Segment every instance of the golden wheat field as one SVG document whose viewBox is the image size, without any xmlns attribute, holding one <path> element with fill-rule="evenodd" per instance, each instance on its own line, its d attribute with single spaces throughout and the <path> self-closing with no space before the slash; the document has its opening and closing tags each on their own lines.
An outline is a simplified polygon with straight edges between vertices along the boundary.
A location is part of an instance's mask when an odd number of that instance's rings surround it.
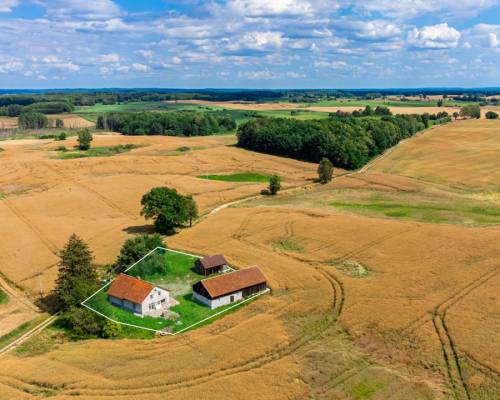
<svg viewBox="0 0 500 400">
<path fill-rule="evenodd" d="M 257 198 L 219 210 L 192 227 L 165 239 L 169 247 L 205 254 L 223 252 L 231 264 L 241 268 L 258 264 L 265 274 L 273 292 L 211 324 L 178 336 L 149 340 L 93 340 L 57 344 L 32 356 L 11 354 L 0 358 L 0 399 L 31 399 L 49 395 L 56 399 L 108 399 L 254 399 L 306 399 L 496 399 L 500 393 L 499 334 L 500 231 L 497 224 L 466 224 L 458 217 L 449 222 L 428 222 L 410 214 L 384 214 L 375 207 L 352 207 L 352 202 L 375 202 L 382 197 L 408 204 L 460 203 L 455 212 L 465 212 L 461 204 L 470 198 L 486 209 L 496 201 L 498 162 L 494 156 L 500 143 L 499 121 L 456 121 L 406 141 L 356 174 L 336 170 L 337 179 L 322 187 L 312 183 L 317 165 L 245 151 L 234 147 L 234 136 L 191 138 L 95 136 L 93 146 L 133 143 L 142 147 L 114 157 L 56 160 L 55 141 L 3 142 L 0 157 L 0 214 L 4 220 L 0 250 L 0 273 L 33 295 L 37 289 L 36 273 L 43 271 L 45 288 L 50 288 L 56 273 L 56 253 L 73 230 L 84 238 L 95 252 L 98 263 L 112 262 L 126 236 L 151 229 L 139 214 L 141 195 L 153 186 L 168 185 L 193 195 L 204 213 L 231 201 L 257 194 L 264 185 L 203 180 L 196 177 L 204 174 L 249 171 L 282 175 L 285 188 L 299 187 L 272 198 Z M 477 176 L 478 171 L 492 170 L 487 176 Z M 73 138 L 63 143 L 68 147 L 74 144 Z M 184 145 L 191 148 L 186 152 L 177 150 Z M 338 206 L 350 202 L 350 209 Z"/>
</svg>

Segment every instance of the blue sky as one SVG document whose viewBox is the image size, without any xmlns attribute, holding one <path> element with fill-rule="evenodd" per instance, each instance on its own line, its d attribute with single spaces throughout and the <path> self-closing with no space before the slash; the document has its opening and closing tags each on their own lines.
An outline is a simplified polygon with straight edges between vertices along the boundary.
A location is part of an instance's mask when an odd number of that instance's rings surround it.
<svg viewBox="0 0 500 400">
<path fill-rule="evenodd" d="M 0 0 L 0 88 L 110 87 L 231 88 L 379 88 L 387 87 L 500 86 L 500 0 L 228 0 L 200 1 L 196 0 Z"/>
</svg>

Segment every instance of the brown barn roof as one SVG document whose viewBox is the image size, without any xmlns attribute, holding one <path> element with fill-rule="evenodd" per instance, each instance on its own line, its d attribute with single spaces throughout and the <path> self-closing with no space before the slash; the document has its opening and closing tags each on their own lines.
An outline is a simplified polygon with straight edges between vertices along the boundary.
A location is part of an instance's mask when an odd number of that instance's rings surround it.
<svg viewBox="0 0 500 400">
<path fill-rule="evenodd" d="M 204 269 L 208 269 L 224 265 L 227 265 L 227 262 L 225 258 L 222 254 L 216 254 L 218 255 L 204 257 L 204 258 L 200 259 L 200 263 L 201 265 Z"/>
<path fill-rule="evenodd" d="M 236 271 L 200 281 L 207 291 L 212 299 L 225 295 L 256 285 L 266 283 L 266 279 L 261 271 L 258 267 L 254 266 L 249 268 Z"/>
<path fill-rule="evenodd" d="M 113 282 L 108 292 L 108 295 L 121 299 L 124 299 L 136 303 L 141 304 L 152 290 L 156 287 L 150 283 L 146 282 L 142 280 L 125 274 L 120 274 Z"/>
</svg>

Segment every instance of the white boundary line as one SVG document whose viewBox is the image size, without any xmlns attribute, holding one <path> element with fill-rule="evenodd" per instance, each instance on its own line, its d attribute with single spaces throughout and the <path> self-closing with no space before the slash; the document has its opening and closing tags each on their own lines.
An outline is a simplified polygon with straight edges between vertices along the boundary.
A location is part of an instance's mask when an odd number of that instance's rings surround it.
<svg viewBox="0 0 500 400">
<path fill-rule="evenodd" d="M 111 318 L 89 306 L 84 304 L 89 300 L 110 285 L 113 281 L 107 283 L 82 302 L 80 304 L 91 311 L 113 322 L 118 324 L 146 330 L 158 333 L 164 335 L 174 336 L 202 323 L 211 319 L 245 303 L 253 299 L 266 293 L 271 292 L 269 288 L 242 301 L 238 302 L 232 306 L 226 309 L 212 315 L 186 327 L 174 333 L 154 329 L 132 324 L 117 321 Z M 140 262 L 153 253 L 160 249 L 168 252 L 172 252 L 189 256 L 201 259 L 202 257 L 194 254 L 166 248 L 159 246 L 149 252 L 125 270 L 122 272 L 124 273 L 128 271 Z M 231 271 L 235 271 L 234 269 L 228 266 Z"/>
</svg>

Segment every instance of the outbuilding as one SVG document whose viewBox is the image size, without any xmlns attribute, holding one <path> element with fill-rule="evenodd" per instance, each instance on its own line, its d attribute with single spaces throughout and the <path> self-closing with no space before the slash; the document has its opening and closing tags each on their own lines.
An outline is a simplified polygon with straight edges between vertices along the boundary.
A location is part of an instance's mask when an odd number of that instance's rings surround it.
<svg viewBox="0 0 500 400">
<path fill-rule="evenodd" d="M 172 305 L 177 303 L 176 299 L 171 298 L 168 291 L 143 280 L 124 274 L 120 274 L 113 282 L 108 292 L 108 299 L 110 303 L 133 313 L 139 316 L 160 316 L 164 310 Z"/>
<path fill-rule="evenodd" d="M 208 256 L 198 260 L 195 264 L 195 268 L 198 273 L 205 276 L 210 275 L 216 273 L 225 272 L 229 269 L 228 264 L 223 254 L 216 254 L 218 255 Z"/>
<path fill-rule="evenodd" d="M 265 277 L 259 268 L 255 266 L 248 268 L 239 270 L 199 281 L 193 285 L 193 299 L 211 308 L 212 309 L 239 301 L 252 295 L 263 291 L 267 289 L 267 282 Z"/>
</svg>

